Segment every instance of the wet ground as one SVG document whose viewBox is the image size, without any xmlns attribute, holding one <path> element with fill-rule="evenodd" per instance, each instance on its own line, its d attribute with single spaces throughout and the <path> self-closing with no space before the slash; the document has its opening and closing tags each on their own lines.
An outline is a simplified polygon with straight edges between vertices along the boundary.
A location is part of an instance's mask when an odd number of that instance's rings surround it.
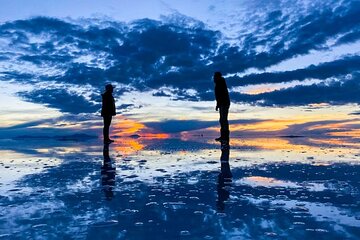
<svg viewBox="0 0 360 240">
<path fill-rule="evenodd" d="M 230 148 L 221 148 L 220 144 L 208 139 L 199 138 L 194 140 L 168 139 L 117 139 L 116 143 L 109 146 L 101 145 L 99 140 L 79 141 L 30 141 L 12 140 L 0 142 L 0 239 L 328 239 L 360 239 L 360 145 L 335 145 L 317 141 L 289 139 L 232 139 Z"/>
</svg>

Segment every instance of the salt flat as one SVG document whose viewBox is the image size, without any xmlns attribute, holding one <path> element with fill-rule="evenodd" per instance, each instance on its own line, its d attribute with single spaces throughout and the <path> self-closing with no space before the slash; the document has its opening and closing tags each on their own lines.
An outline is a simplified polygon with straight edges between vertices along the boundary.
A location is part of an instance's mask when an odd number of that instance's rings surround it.
<svg viewBox="0 0 360 240">
<path fill-rule="evenodd" d="M 2 143 L 1 149 L 0 180 L 0 239 L 7 239 L 196 239 L 301 239 L 305 237 L 312 239 L 357 239 L 360 235 L 360 208 L 359 145 L 343 146 L 327 144 L 309 144 L 309 139 L 295 140 L 285 138 L 271 139 L 231 139 L 230 148 L 223 148 L 213 140 L 202 137 L 191 139 L 172 139 L 120 138 L 109 146 L 100 145 L 100 140 L 78 141 L 37 140 L 29 141 L 15 140 Z"/>
</svg>

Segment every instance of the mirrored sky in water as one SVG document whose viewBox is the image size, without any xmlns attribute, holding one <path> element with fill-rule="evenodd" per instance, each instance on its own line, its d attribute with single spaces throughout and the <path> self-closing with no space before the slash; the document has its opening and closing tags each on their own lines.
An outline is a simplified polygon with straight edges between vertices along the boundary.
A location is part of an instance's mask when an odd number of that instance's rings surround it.
<svg viewBox="0 0 360 240">
<path fill-rule="evenodd" d="M 360 220 L 359 149 L 352 147 L 320 147 L 297 145 L 287 148 L 291 141 L 280 139 L 258 139 L 234 141 L 230 149 L 220 147 L 216 141 L 199 137 L 197 140 L 128 138 L 118 139 L 114 145 L 102 146 L 98 140 L 72 141 L 62 139 L 42 141 L 39 145 L 39 140 L 13 141 L 10 150 L 1 150 L 0 179 L 0 236 L 4 238 L 64 238 L 97 239 L 105 237 L 124 239 L 142 239 L 150 234 L 162 239 L 176 238 L 235 239 L 300 239 L 304 237 L 324 239 L 356 239 L 359 235 Z"/>
</svg>

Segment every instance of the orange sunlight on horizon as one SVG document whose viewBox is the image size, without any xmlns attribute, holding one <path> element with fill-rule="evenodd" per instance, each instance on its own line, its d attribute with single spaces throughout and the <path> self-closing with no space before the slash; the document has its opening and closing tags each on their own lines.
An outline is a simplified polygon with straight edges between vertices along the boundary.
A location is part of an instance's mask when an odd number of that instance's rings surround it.
<svg viewBox="0 0 360 240">
<path fill-rule="evenodd" d="M 298 152 L 309 151 L 317 151 L 323 145 L 330 145 L 335 148 L 346 146 L 356 148 L 358 144 L 348 139 L 360 137 L 360 130 L 356 129 L 351 129 L 351 125 L 360 123 L 357 119 L 345 121 L 341 123 L 334 123 L 321 125 L 313 119 L 303 116 L 298 116 L 298 118 L 284 119 L 266 120 L 258 122 L 238 124 L 230 124 L 230 131 L 232 135 L 231 142 L 231 146 L 254 147 L 269 150 L 289 150 Z M 158 132 L 142 123 L 138 121 L 119 116 L 116 120 L 112 128 L 111 134 L 118 139 L 115 144 L 115 149 L 123 154 L 128 155 L 143 150 L 147 144 L 145 140 L 154 139 L 165 139 L 176 136 L 171 134 Z M 284 130 L 291 130 L 291 126 L 300 125 L 309 122 L 309 126 L 305 125 L 299 129 L 306 135 L 308 130 L 321 129 L 327 128 L 329 131 L 316 137 L 302 138 L 294 141 L 289 139 L 278 137 L 282 134 L 297 134 L 296 130 L 288 133 Z M 219 134 L 220 126 L 215 126 L 189 131 L 183 131 L 178 134 L 183 141 L 196 140 L 201 136 L 207 138 L 211 136 Z M 335 138 L 336 137 L 346 137 L 344 138 Z M 313 126 L 310 122 L 314 122 Z M 241 138 L 237 137 L 239 134 Z"/>
<path fill-rule="evenodd" d="M 232 133 L 239 132 L 243 131 L 248 133 L 252 132 L 258 134 L 262 132 L 267 135 L 271 133 L 279 133 L 280 131 L 288 129 L 289 127 L 293 125 L 307 123 L 308 119 L 303 118 L 305 119 L 288 119 L 270 120 L 266 120 L 258 122 L 251 123 L 231 124 L 230 125 L 230 132 Z M 202 131 L 203 132 L 210 132 L 215 133 L 219 132 L 220 128 L 220 126 L 212 126 L 214 127 L 210 127 L 194 131 L 183 132 L 187 134 L 184 135 L 198 134 Z"/>
<path fill-rule="evenodd" d="M 165 139 L 170 137 L 170 135 L 165 133 L 152 133 L 153 129 L 148 128 L 143 124 L 139 122 L 129 119 L 122 117 L 122 116 L 118 118 L 111 131 L 111 135 L 119 139 L 115 142 L 114 146 L 115 150 L 121 152 L 121 154 L 128 155 L 135 153 L 144 149 L 145 145 L 141 141 L 142 138 L 151 139 Z"/>
<path fill-rule="evenodd" d="M 164 133 L 159 133 L 153 132 L 153 129 L 147 127 L 143 124 L 134 120 L 123 118 L 125 117 L 120 117 L 112 128 L 111 133 L 113 135 L 117 137 L 128 137 L 132 135 L 139 135 L 140 137 L 153 138 L 157 138 L 162 139 L 171 137 L 170 136 L 170 134 Z"/>
</svg>

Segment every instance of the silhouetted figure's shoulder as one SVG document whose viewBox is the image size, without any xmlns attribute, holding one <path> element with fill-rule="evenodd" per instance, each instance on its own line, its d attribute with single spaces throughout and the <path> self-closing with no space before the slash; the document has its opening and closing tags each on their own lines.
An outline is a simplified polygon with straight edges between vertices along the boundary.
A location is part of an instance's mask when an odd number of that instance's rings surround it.
<svg viewBox="0 0 360 240">
<path fill-rule="evenodd" d="M 230 100 L 228 91 L 226 82 L 224 78 L 222 77 L 220 77 L 216 80 L 215 85 L 215 94 L 216 100 L 219 106 L 226 106 L 230 105 Z"/>
</svg>

